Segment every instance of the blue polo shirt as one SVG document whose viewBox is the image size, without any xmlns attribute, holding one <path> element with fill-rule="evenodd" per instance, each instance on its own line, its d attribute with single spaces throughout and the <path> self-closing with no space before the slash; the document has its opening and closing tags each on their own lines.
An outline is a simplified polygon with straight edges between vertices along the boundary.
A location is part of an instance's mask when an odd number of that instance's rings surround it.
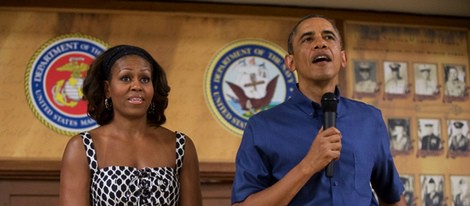
<svg viewBox="0 0 470 206">
<path fill-rule="evenodd" d="M 336 128 L 342 132 L 342 146 L 340 158 L 335 164 L 333 178 L 326 177 L 324 170 L 313 175 L 303 188 L 298 192 L 289 205 L 331 205 L 335 206 L 356 205 L 364 206 L 369 205 L 378 205 L 371 190 L 371 185 L 382 200 L 390 203 L 399 201 L 404 189 L 399 177 L 390 152 L 388 133 L 382 117 L 381 111 L 370 105 L 342 97 L 339 98 L 336 121 Z M 232 203 L 240 202 L 246 199 L 249 195 L 260 191 L 271 186 L 283 177 L 304 158 L 323 123 L 323 113 L 320 105 L 311 101 L 297 89 L 290 99 L 271 109 L 259 113 L 250 118 L 244 132 L 242 140 L 236 158 L 236 173 L 233 185 L 232 196 Z M 339 92 L 337 88 L 336 93 L 339 97 Z"/>
</svg>

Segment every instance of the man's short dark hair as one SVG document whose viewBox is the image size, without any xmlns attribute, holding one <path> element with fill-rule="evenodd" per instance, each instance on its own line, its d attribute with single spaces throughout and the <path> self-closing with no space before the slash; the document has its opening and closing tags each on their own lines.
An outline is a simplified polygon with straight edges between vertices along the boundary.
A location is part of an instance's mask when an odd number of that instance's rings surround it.
<svg viewBox="0 0 470 206">
<path fill-rule="evenodd" d="M 289 35 L 288 40 L 288 54 L 293 54 L 293 39 L 297 31 L 298 26 L 304 21 L 311 18 L 322 18 L 329 21 L 327 18 L 321 15 L 315 14 L 310 14 L 306 16 L 305 16 L 298 21 L 294 26 Z M 339 37 L 341 49 L 343 48 L 343 45 L 341 35 L 338 29 L 335 24 L 332 23 L 332 25 L 334 29 L 337 33 Z"/>
</svg>

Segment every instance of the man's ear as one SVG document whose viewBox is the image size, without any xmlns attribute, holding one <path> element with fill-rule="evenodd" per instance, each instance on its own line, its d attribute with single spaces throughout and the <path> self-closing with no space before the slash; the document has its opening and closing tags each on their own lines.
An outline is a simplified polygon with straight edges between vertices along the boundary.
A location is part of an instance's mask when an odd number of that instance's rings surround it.
<svg viewBox="0 0 470 206">
<path fill-rule="evenodd" d="M 341 68 L 346 68 L 347 66 L 347 55 L 345 50 L 342 50 L 341 53 Z"/>
<path fill-rule="evenodd" d="M 292 54 L 287 54 L 285 57 L 285 62 L 284 62 L 289 71 L 294 72 L 296 70 L 293 56 Z"/>
</svg>

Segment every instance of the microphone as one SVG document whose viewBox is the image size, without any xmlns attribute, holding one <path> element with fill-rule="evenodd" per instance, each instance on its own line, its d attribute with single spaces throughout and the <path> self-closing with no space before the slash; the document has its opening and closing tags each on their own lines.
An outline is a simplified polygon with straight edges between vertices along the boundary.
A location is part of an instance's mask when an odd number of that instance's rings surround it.
<svg viewBox="0 0 470 206">
<path fill-rule="evenodd" d="M 321 104 L 323 111 L 323 117 L 324 129 L 337 126 L 336 125 L 336 112 L 337 108 L 338 100 L 335 94 L 330 92 L 326 92 L 322 97 L 321 100 Z M 326 170 L 326 176 L 328 177 L 332 177 L 334 172 L 334 161 L 332 161 L 327 165 Z"/>
</svg>

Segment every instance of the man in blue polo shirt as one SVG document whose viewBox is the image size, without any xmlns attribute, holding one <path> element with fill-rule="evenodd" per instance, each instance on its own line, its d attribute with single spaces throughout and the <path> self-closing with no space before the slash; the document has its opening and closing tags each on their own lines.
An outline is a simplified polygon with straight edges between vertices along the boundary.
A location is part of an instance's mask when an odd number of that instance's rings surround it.
<svg viewBox="0 0 470 206">
<path fill-rule="evenodd" d="M 373 195 L 371 185 L 377 194 L 381 205 L 404 205 L 402 194 L 404 190 L 390 152 L 388 133 L 379 109 L 372 106 L 340 96 L 337 86 L 339 70 L 346 67 L 347 61 L 346 54 L 342 47 L 342 40 L 337 28 L 324 17 L 312 15 L 303 18 L 295 26 L 289 37 L 288 44 L 288 54 L 285 58 L 286 65 L 292 71 L 298 71 L 298 87 L 289 100 L 269 110 L 259 113 L 251 118 L 246 127 L 236 159 L 236 174 L 233 186 L 232 201 L 233 205 L 328 205 L 341 206 L 352 205 L 357 206 L 378 205 Z M 323 114 L 320 101 L 325 92 L 334 92 L 339 99 L 336 115 L 336 126 L 323 130 Z M 333 177 L 326 177 L 324 169 L 331 161 L 335 161 Z"/>
</svg>

